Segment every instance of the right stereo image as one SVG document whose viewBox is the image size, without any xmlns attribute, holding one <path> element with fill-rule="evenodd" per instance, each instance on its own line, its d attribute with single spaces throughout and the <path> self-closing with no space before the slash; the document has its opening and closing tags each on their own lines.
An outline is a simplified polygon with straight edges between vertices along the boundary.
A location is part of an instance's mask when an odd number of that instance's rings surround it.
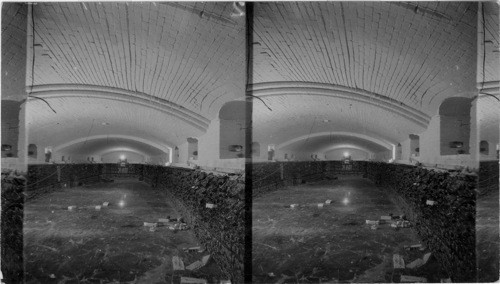
<svg viewBox="0 0 500 284">
<path fill-rule="evenodd" d="M 250 49 L 252 67 L 248 89 L 252 96 L 252 243 L 252 283 L 428 282 L 495 282 L 499 275 L 499 220 L 498 216 L 500 80 L 498 47 L 499 16 L 496 2 L 267 2 L 253 4 Z"/>
</svg>

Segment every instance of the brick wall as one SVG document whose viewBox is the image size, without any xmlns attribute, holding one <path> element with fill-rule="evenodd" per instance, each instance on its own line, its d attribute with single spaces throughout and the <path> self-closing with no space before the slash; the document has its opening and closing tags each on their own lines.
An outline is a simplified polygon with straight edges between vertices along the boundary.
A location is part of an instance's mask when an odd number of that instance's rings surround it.
<svg viewBox="0 0 500 284">
<path fill-rule="evenodd" d="M 281 177 L 281 169 L 284 163 L 253 163 L 252 166 L 252 195 L 257 196 L 264 193 L 284 188 L 285 182 Z"/>
<path fill-rule="evenodd" d="M 480 162 L 479 176 L 478 185 L 478 190 L 480 195 L 486 194 L 492 191 L 499 191 L 499 161 L 497 160 L 495 161 L 484 161 Z"/>
<path fill-rule="evenodd" d="M 365 175 L 366 171 L 366 162 L 362 161 L 352 161 L 348 166 L 341 161 L 312 161 L 310 162 L 284 162 L 262 163 L 256 163 L 252 164 L 252 195 L 257 196 L 264 193 L 284 188 L 287 185 L 293 185 L 300 184 L 304 182 L 332 178 L 337 175 Z"/>
<path fill-rule="evenodd" d="M 210 253 L 221 269 L 225 277 L 229 278 L 236 283 L 243 283 L 243 266 L 245 235 L 244 202 L 245 178 L 243 174 L 225 174 L 217 175 L 196 170 L 170 167 L 144 165 L 143 170 L 143 179 L 147 182 L 165 192 L 188 223 L 193 229 L 198 239 Z M 212 209 L 206 208 L 206 203 L 212 203 L 218 207 Z"/>
<path fill-rule="evenodd" d="M 5 283 L 21 283 L 23 279 L 23 214 L 24 200 L 23 192 L 26 180 L 23 176 L 19 176 L 11 172 L 3 172 L 1 184 L 1 206 L 2 210 L 1 215 L 1 268 Z"/>
<path fill-rule="evenodd" d="M 164 191 L 179 212 L 192 227 L 196 236 L 211 254 L 223 272 L 223 277 L 228 278 L 237 283 L 243 282 L 243 264 L 245 235 L 244 210 L 244 201 L 245 179 L 244 174 L 224 174 L 218 175 L 205 173 L 198 170 L 136 164 L 129 164 L 128 169 L 128 175 L 137 176 L 154 187 Z M 36 196 L 48 192 L 65 184 L 71 186 L 82 182 L 86 183 L 98 181 L 103 177 L 112 177 L 119 173 L 119 166 L 115 164 L 53 164 L 49 165 L 30 165 L 28 169 L 28 196 Z M 211 203 L 218 206 L 213 209 L 206 208 L 206 203 Z M 58 179 L 58 168 L 60 168 L 60 179 Z"/>
<path fill-rule="evenodd" d="M 476 257 L 475 252 L 475 207 L 476 200 L 475 191 L 477 177 L 470 175 L 462 175 L 457 173 L 441 172 L 405 165 L 378 163 L 367 163 L 367 176 L 376 183 L 382 186 L 393 198 L 412 222 L 416 231 L 430 249 L 446 271 L 449 271 L 451 278 L 454 282 L 475 282 Z M 425 204 L 427 200 L 437 201 L 437 205 L 431 206 Z"/>
<path fill-rule="evenodd" d="M 47 193 L 55 189 L 65 187 L 72 187 L 80 185 L 81 183 L 85 184 L 99 182 L 103 178 L 112 178 L 118 175 L 124 177 L 142 177 L 143 164 L 128 164 L 126 171 L 122 171 L 120 165 L 113 163 L 111 164 L 54 164 L 32 165 L 28 165 L 28 181 L 27 190 L 28 198 L 30 198 Z"/>
<path fill-rule="evenodd" d="M 45 165 L 29 165 L 27 179 L 28 177 L 27 192 L 28 198 L 34 197 L 34 196 L 45 193 L 57 188 L 77 186 L 81 183 L 88 183 L 97 182 L 100 180 L 104 165 L 102 164 L 47 164 Z"/>
</svg>

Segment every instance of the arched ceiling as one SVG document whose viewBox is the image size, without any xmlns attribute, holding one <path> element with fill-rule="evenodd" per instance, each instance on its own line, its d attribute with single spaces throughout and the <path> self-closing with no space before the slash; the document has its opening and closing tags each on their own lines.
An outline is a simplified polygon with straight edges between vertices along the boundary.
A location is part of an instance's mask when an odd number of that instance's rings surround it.
<svg viewBox="0 0 500 284">
<path fill-rule="evenodd" d="M 112 137 L 110 138 L 102 138 L 79 142 L 60 149 L 58 150 L 64 153 L 74 153 L 84 155 L 102 155 L 107 153 L 121 151 L 134 152 L 140 154 L 144 156 L 152 156 L 163 155 L 167 154 L 162 150 L 147 144 L 137 141 L 129 139 L 123 138 L 118 138 Z"/>
<path fill-rule="evenodd" d="M 130 101 L 122 101 L 107 97 L 77 96 L 71 97 L 56 97 L 47 99 L 55 113 L 41 100 L 30 100 L 27 109 L 27 127 L 29 135 L 29 143 L 56 147 L 62 144 L 81 138 L 97 135 L 123 135 L 135 137 L 140 137 L 161 145 L 172 146 L 184 143 L 187 137 L 197 137 L 203 134 L 202 130 L 175 116 L 169 114 L 162 110 L 149 108 Z"/>
<path fill-rule="evenodd" d="M 475 83 L 477 31 L 477 3 L 463 2 L 420 2 L 410 3 L 365 1 L 367 2 L 292 2 L 258 3 L 255 7 L 253 57 L 254 70 L 253 79 L 255 83 L 282 81 L 317 82 L 343 86 L 367 91 L 394 99 L 404 104 L 422 111 L 432 116 L 442 100 L 447 97 L 462 94 L 472 95 L 475 91 Z"/>
<path fill-rule="evenodd" d="M 280 144 L 301 136 L 312 136 L 317 133 L 344 132 L 358 133 L 394 144 L 407 139 L 409 134 L 418 134 L 426 129 L 422 126 L 413 121 L 403 118 L 391 110 L 385 110 L 369 103 L 357 102 L 344 98 L 332 96 L 312 96 L 305 94 L 267 96 L 263 98 L 264 102 L 254 99 L 253 120 L 253 140 L 258 142 L 263 141 L 276 144 Z"/>
<path fill-rule="evenodd" d="M 165 145 L 177 145 L 185 142 L 187 137 L 197 137 L 203 134 L 224 103 L 245 96 L 245 16 L 235 16 L 233 3 L 184 2 L 180 3 L 156 2 L 92 2 L 52 3 L 46 2 L 33 5 L 34 61 L 28 55 L 28 65 L 32 64 L 33 77 L 27 77 L 27 90 L 31 95 L 44 99 L 54 109 L 55 113 L 41 100 L 31 97 L 28 105 L 29 139 L 47 145 L 54 146 L 89 135 L 113 134 L 141 137 Z"/>
<path fill-rule="evenodd" d="M 280 2 L 256 3 L 254 14 L 252 91 L 260 99 L 254 99 L 253 122 L 254 138 L 278 144 L 293 138 L 317 132 L 346 131 L 365 134 L 395 143 L 408 139 L 408 134 L 418 134 L 424 131 L 431 117 L 435 115 L 441 102 L 448 97 L 461 96 L 472 98 L 476 94 L 477 22 L 477 3 L 463 2 Z"/>
<path fill-rule="evenodd" d="M 299 140 L 281 148 L 282 151 L 307 152 L 313 152 L 324 153 L 336 149 L 353 148 L 362 150 L 369 153 L 376 153 L 390 150 L 381 145 L 359 137 L 344 135 L 324 135 L 322 136 L 317 136 Z"/>
</svg>

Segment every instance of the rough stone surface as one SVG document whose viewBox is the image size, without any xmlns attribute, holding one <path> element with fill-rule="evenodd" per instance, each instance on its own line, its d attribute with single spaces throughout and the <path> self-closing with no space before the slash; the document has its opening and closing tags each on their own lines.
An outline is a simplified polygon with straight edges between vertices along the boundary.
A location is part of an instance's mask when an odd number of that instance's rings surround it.
<svg viewBox="0 0 500 284">
<path fill-rule="evenodd" d="M 252 196 L 258 196 L 264 193 L 284 188 L 287 185 L 296 185 L 310 181 L 314 181 L 324 179 L 332 179 L 337 175 L 364 175 L 366 171 L 366 162 L 353 161 L 348 166 L 341 161 L 315 161 L 313 162 L 285 162 L 263 163 L 254 163 L 252 166 L 252 172 L 253 176 L 252 183 Z"/>
<path fill-rule="evenodd" d="M 196 170 L 169 167 L 140 165 L 129 165 L 127 175 L 137 175 L 154 188 L 165 191 L 187 222 L 193 229 L 198 239 L 210 253 L 226 277 L 237 283 L 243 282 L 243 264 L 245 233 L 244 213 L 245 179 L 244 174 L 225 174 L 217 175 Z M 28 180 L 28 196 L 34 196 L 60 188 L 65 184 L 68 186 L 77 185 L 81 182 L 88 183 L 98 181 L 105 177 L 109 178 L 118 173 L 118 164 L 69 164 L 57 165 L 34 165 L 29 167 Z M 215 208 L 206 208 L 207 203 L 216 204 Z M 61 170 L 58 176 L 58 166 Z"/>
<path fill-rule="evenodd" d="M 463 281 L 467 282 L 475 280 L 476 258 L 475 243 L 476 191 L 477 177 L 473 175 L 465 175 L 454 172 L 442 172 L 406 165 L 371 162 L 354 162 L 351 171 L 346 171 L 341 162 L 296 162 L 274 163 L 257 163 L 253 165 L 253 177 L 252 188 L 254 197 L 267 192 L 285 188 L 287 184 L 297 184 L 312 178 L 325 177 L 343 174 L 363 174 L 390 194 L 414 225 L 417 232 L 434 254 L 444 269 L 449 272 L 453 281 Z M 426 205 L 427 200 L 435 201 L 436 205 Z M 479 180 L 487 178 L 483 176 Z"/>
<path fill-rule="evenodd" d="M 235 283 L 243 283 L 243 265 L 245 234 L 244 211 L 244 193 L 245 189 L 244 182 L 245 178 L 243 174 L 225 175 L 216 175 L 196 170 L 169 167 L 153 166 L 143 166 L 143 179 L 160 190 L 166 191 L 177 208 L 194 231 L 199 240 L 211 254 L 223 273 Z M 206 208 L 207 203 L 215 204 L 216 208 Z"/>
<path fill-rule="evenodd" d="M 100 177 L 103 172 L 104 164 L 50 164 L 48 165 L 30 165 L 28 168 L 28 174 L 27 195 L 29 199 L 45 192 L 54 190 L 63 187 L 70 187 L 77 186 L 81 183 L 88 183 L 100 181 Z"/>
<path fill-rule="evenodd" d="M 499 164 L 498 160 L 495 161 L 486 161 L 480 162 L 479 174 L 478 183 L 478 190 L 480 195 L 486 194 L 492 191 L 499 191 Z"/>
<path fill-rule="evenodd" d="M 23 192 L 26 181 L 25 177 L 14 172 L 7 172 L 2 173 L 1 190 L 1 206 L 2 210 L 1 215 L 1 268 L 5 283 L 18 283 L 22 282 L 23 276 L 23 216 L 24 199 Z"/>
<path fill-rule="evenodd" d="M 407 216 L 415 226 L 416 231 L 431 250 L 444 268 L 450 273 L 451 279 L 455 282 L 470 282 L 475 280 L 476 262 L 476 252 L 475 248 L 476 240 L 475 232 L 476 202 L 476 194 L 475 189 L 477 177 L 473 175 L 464 175 L 456 173 L 442 172 L 411 166 L 381 163 L 367 163 L 367 170 L 368 178 L 392 193 Z M 436 205 L 426 205 L 427 200 L 437 201 Z"/>
</svg>

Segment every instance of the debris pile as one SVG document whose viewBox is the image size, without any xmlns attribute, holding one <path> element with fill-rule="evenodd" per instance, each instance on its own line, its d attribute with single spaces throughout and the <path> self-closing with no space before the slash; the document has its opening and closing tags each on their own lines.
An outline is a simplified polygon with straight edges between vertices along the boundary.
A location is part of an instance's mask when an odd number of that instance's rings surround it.
<svg viewBox="0 0 500 284">
<path fill-rule="evenodd" d="M 385 216 L 381 216 L 379 220 L 366 220 L 366 224 L 369 225 L 372 230 L 376 230 L 381 225 L 385 224 L 389 224 L 389 225 L 397 230 L 400 228 L 408 228 L 412 226 L 411 222 L 407 220 L 406 219 L 405 215 L 395 216 L 391 214 Z"/>
<path fill-rule="evenodd" d="M 159 218 L 157 222 L 144 222 L 144 227 L 149 227 L 151 232 L 152 231 L 156 231 L 157 226 L 158 227 L 169 227 L 167 228 L 173 231 L 184 230 L 188 230 L 189 226 L 184 222 L 182 217 L 176 218 L 178 219 L 171 219 L 169 215 L 167 218 Z"/>
<path fill-rule="evenodd" d="M 185 266 L 184 261 L 180 256 L 173 256 L 172 261 L 173 271 L 181 271 L 184 273 L 181 277 L 181 283 L 208 283 L 205 279 L 200 278 L 186 277 L 185 275 L 187 272 L 189 277 L 194 275 L 188 274 L 191 272 L 197 271 L 208 264 L 211 254 L 203 256 L 201 259 L 197 259 L 189 265 Z M 194 251 L 192 247 L 184 250 L 190 252 Z M 185 260 L 193 259 L 188 254 Z M 228 280 L 223 280 L 226 284 Z M 198 248 L 200 247 L 195 247 Z"/>
<path fill-rule="evenodd" d="M 226 278 L 236 282 L 243 282 L 243 265 L 245 230 L 245 175 L 241 173 L 208 173 L 203 170 L 184 169 L 171 167 L 158 167 L 144 164 L 142 172 L 146 181 L 154 182 L 159 190 L 165 191 L 172 204 L 189 222 L 189 228 L 193 230 L 199 242 L 210 251 L 217 251 L 222 253 L 212 256 Z M 175 230 L 188 229 L 187 224 L 177 221 L 178 224 L 165 222 L 165 228 L 171 228 Z M 207 204 L 214 204 L 213 208 L 207 208 Z M 157 229 L 161 231 L 160 225 Z"/>
<path fill-rule="evenodd" d="M 434 252 L 443 269 L 453 275 L 453 281 L 460 282 L 476 282 L 476 237 L 475 232 L 476 200 L 477 176 L 472 174 L 465 174 L 457 172 L 440 170 L 433 170 L 419 167 L 381 163 L 367 163 L 367 177 L 384 187 L 397 201 L 405 212 L 412 215 L 412 222 L 416 231 L 419 235 Z"/>
<path fill-rule="evenodd" d="M 301 207 L 301 208 L 306 207 L 316 207 L 319 209 L 325 208 L 323 207 L 326 205 L 330 205 L 332 204 L 332 200 L 328 199 L 326 201 L 321 203 L 305 204 L 294 204 L 286 205 L 283 207 L 288 208 L 295 209 Z"/>
<path fill-rule="evenodd" d="M 421 283 L 427 282 L 427 278 L 423 277 L 416 276 L 410 275 L 405 275 L 414 272 L 421 275 L 421 274 L 415 271 L 419 268 L 425 265 L 429 260 L 431 256 L 431 252 L 427 252 L 420 258 L 414 259 L 410 262 L 406 263 L 402 255 L 398 254 L 393 254 L 393 266 L 394 270 L 398 270 L 402 273 L 405 273 L 400 275 L 401 277 L 400 282 L 412 282 L 410 283 L 423 282 Z M 421 251 L 426 249 L 420 244 L 413 245 L 407 245 L 403 248 L 408 251 L 415 250 L 419 250 Z"/>
</svg>

